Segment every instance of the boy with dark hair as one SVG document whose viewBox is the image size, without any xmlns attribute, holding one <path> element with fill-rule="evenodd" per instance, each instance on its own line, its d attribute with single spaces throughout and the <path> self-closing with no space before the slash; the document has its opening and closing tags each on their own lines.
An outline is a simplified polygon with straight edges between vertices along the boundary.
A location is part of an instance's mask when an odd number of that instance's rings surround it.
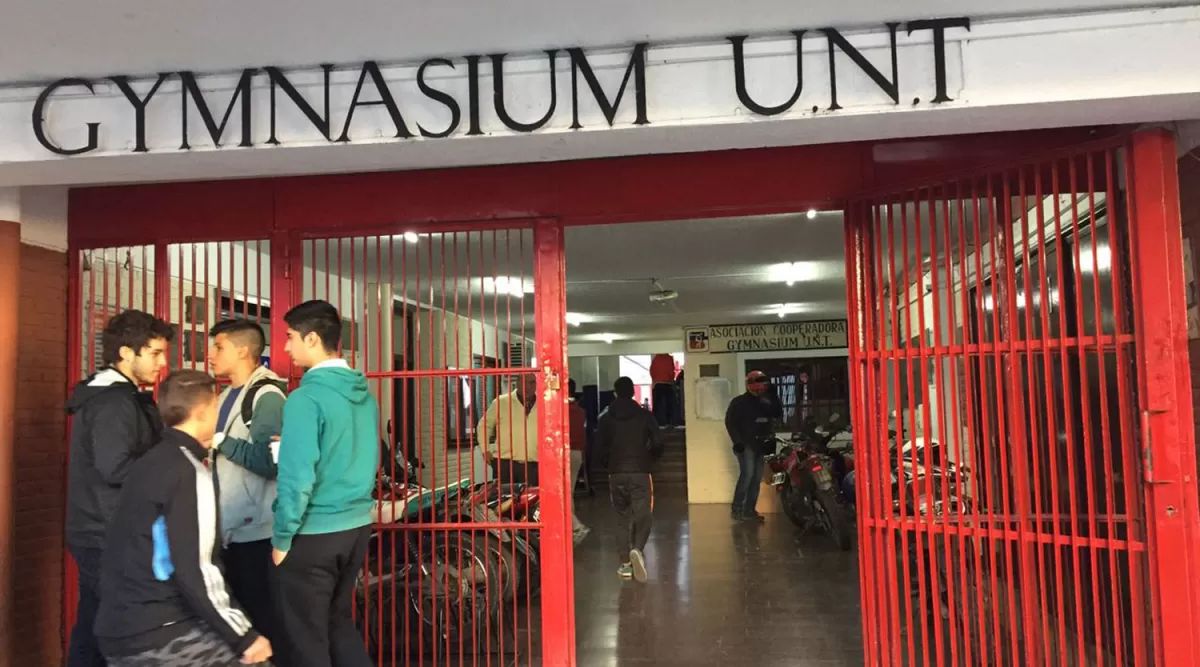
<svg viewBox="0 0 1200 667">
<path fill-rule="evenodd" d="M 167 323 L 145 312 L 130 310 L 112 317 L 102 333 L 102 360 L 106 366 L 76 386 L 66 406 L 72 417 L 66 519 L 66 545 L 78 567 L 79 590 L 75 625 L 71 635 L 66 667 L 102 667 L 105 663 L 92 631 L 99 603 L 100 562 L 106 545 L 105 535 L 123 484 L 133 463 L 157 442 L 163 427 L 152 394 L 140 391 L 140 385 L 154 385 L 167 363 L 167 348 L 174 332 Z"/>
<path fill-rule="evenodd" d="M 277 468 L 272 455 L 272 438 L 280 436 L 285 395 L 286 382 L 260 363 L 267 342 L 262 327 L 252 321 L 228 320 L 219 323 L 210 330 L 209 364 L 215 376 L 229 380 L 230 384 L 218 398 L 219 409 L 214 448 L 218 453 L 215 471 L 220 483 L 223 553 L 228 585 L 235 598 L 243 605 L 255 627 L 270 639 L 272 610 L 270 599 L 271 547 Z"/>
<path fill-rule="evenodd" d="M 109 542 L 103 557 L 100 606 L 94 629 L 103 653 L 114 667 L 227 667 L 264 662 L 272 656 L 270 643 L 254 631 L 246 615 L 234 604 L 227 592 L 220 564 L 218 485 L 211 472 L 211 445 L 217 421 L 217 384 L 211 376 L 196 370 L 181 370 L 168 377 L 159 388 L 160 408 L 165 429 L 160 442 L 131 468 L 109 530 Z"/>
<path fill-rule="evenodd" d="M 362 373 L 352 369 L 338 355 L 342 321 L 335 307 L 323 301 L 308 301 L 285 314 L 288 338 L 286 350 L 295 364 L 308 370 L 285 404 L 278 459 L 278 497 L 276 502 L 273 544 L 276 567 L 272 595 L 276 613 L 274 629 L 282 663 L 288 667 L 367 667 L 371 665 L 360 633 L 352 621 L 353 589 L 367 549 L 380 452 L 379 409 Z"/>
<path fill-rule="evenodd" d="M 634 384 L 629 377 L 621 377 L 614 384 L 615 399 L 598 419 L 596 436 L 600 459 L 605 462 L 609 475 L 609 486 L 612 503 L 626 525 L 619 547 L 623 564 L 618 570 L 619 577 L 645 583 L 647 576 L 644 553 L 652 525 L 653 485 L 650 473 L 655 460 L 661 456 L 663 445 L 658 424 L 652 413 L 634 401 Z"/>
</svg>

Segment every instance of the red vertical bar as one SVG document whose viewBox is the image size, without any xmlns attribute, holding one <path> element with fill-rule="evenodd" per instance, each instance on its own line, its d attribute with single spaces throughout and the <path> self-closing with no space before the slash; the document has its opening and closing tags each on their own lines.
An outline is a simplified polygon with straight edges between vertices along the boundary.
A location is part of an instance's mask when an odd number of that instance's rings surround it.
<svg viewBox="0 0 1200 667">
<path fill-rule="evenodd" d="M 302 283 L 303 259 L 302 241 L 291 237 L 287 231 L 278 231 L 273 233 L 269 241 L 270 275 L 270 294 L 271 316 L 270 320 L 271 346 L 270 364 L 273 371 L 282 378 L 291 378 L 293 374 L 291 359 L 284 351 L 287 341 L 287 326 L 283 319 L 287 311 L 296 304 L 297 288 Z M 263 303 L 260 296 L 260 315 Z"/>
<path fill-rule="evenodd" d="M 539 461 L 542 489 L 541 543 L 542 547 L 542 660 L 545 665 L 575 666 L 574 635 L 574 597 L 570 510 L 564 483 L 569 462 L 565 457 L 566 392 L 549 385 L 566 376 L 565 271 L 563 233 L 559 222 L 546 220 L 538 222 L 534 232 L 535 254 L 535 327 L 541 372 L 538 377 L 538 393 L 545 398 L 539 410 Z"/>
<path fill-rule="evenodd" d="M 83 352 L 85 332 L 91 332 L 93 327 L 89 316 L 94 305 L 94 299 L 89 299 L 86 309 L 83 300 L 83 250 L 71 246 L 68 250 L 68 336 L 67 367 L 64 403 L 70 396 L 76 383 L 80 380 L 84 366 Z M 69 639 L 74 623 L 78 592 L 78 574 L 74 562 L 67 552 L 63 555 L 63 603 L 62 614 L 64 645 L 64 655 L 69 646 Z M 69 446 L 62 470 L 62 479 L 67 479 L 67 466 L 69 462 Z M 68 416 L 66 433 L 69 441 L 73 421 Z M 94 331 L 88 341 L 87 350 L 93 349 Z M 91 262 L 91 273 L 96 270 L 95 263 Z M 65 523 L 65 510 L 61 518 Z"/>
<path fill-rule="evenodd" d="M 1187 350 L 1183 262 L 1176 153 L 1172 135 L 1162 128 L 1135 133 L 1132 142 L 1130 187 L 1136 241 L 1131 249 L 1132 272 L 1137 278 L 1135 297 L 1140 363 L 1144 368 L 1141 402 L 1149 519 L 1154 528 L 1150 565 L 1160 585 L 1157 595 L 1157 640 L 1161 666 L 1170 667 L 1200 664 L 1200 509 L 1197 505 L 1196 468 L 1193 413 Z"/>
</svg>

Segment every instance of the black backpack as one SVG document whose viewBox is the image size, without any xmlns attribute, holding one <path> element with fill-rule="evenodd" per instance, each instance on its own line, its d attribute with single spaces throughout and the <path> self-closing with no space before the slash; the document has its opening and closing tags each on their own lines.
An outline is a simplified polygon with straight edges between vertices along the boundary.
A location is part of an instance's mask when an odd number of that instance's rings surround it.
<svg viewBox="0 0 1200 667">
<path fill-rule="evenodd" d="M 287 391 L 287 382 L 280 380 L 275 380 L 268 378 L 261 378 L 246 388 L 245 395 L 242 399 L 241 406 L 241 418 L 244 424 L 249 427 L 251 423 L 255 398 L 260 389 L 266 386 L 276 386 L 286 397 Z"/>
</svg>

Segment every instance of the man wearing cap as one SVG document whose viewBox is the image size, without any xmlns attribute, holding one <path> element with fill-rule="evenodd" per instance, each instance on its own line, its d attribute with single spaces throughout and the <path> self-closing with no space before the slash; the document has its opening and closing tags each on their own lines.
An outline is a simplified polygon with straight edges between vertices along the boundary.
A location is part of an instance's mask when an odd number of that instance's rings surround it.
<svg viewBox="0 0 1200 667">
<path fill-rule="evenodd" d="M 739 475 L 735 489 L 731 511 L 733 519 L 760 522 L 764 519 L 756 511 L 765 455 L 774 449 L 774 433 L 771 421 L 782 417 L 781 406 L 771 390 L 771 382 L 765 374 L 757 370 L 749 373 L 746 378 L 746 392 L 731 401 L 725 416 L 725 423 L 739 467 Z"/>
</svg>

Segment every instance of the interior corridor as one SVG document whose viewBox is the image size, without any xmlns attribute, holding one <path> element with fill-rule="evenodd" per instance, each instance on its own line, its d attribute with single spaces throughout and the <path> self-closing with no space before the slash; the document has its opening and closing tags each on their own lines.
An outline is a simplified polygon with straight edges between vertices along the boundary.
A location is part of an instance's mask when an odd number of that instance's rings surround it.
<svg viewBox="0 0 1200 667">
<path fill-rule="evenodd" d="M 837 551 L 830 541 L 818 535 L 800 535 L 782 514 L 768 515 L 764 526 L 733 523 L 724 504 L 688 505 L 683 486 L 656 489 L 653 532 L 646 552 L 649 580 L 646 585 L 618 580 L 617 520 L 602 487 L 590 498 L 583 493 L 576 499 L 579 517 L 594 530 L 575 552 L 577 664 L 582 667 L 677 666 L 716 666 L 859 667 L 863 664 L 859 610 L 858 563 L 855 555 Z"/>
</svg>

